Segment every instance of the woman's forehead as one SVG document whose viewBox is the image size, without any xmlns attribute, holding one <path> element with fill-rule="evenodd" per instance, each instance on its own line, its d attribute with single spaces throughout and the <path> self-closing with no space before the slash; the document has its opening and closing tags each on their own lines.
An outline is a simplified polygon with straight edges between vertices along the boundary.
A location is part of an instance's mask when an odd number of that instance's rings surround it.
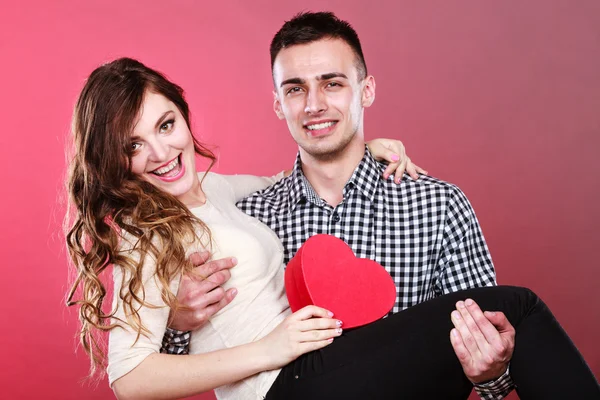
<svg viewBox="0 0 600 400">
<path fill-rule="evenodd" d="M 134 126 L 133 134 L 141 133 L 149 131 L 153 131 L 156 127 L 157 122 L 161 120 L 165 115 L 171 112 L 177 112 L 177 106 L 163 95 L 150 91 L 145 93 L 139 112 L 137 120 Z"/>
</svg>

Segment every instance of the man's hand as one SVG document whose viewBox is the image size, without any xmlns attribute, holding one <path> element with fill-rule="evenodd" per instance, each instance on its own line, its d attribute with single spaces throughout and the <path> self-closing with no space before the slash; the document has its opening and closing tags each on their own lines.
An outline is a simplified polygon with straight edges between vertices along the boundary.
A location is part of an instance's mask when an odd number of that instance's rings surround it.
<svg viewBox="0 0 600 400">
<path fill-rule="evenodd" d="M 205 323 L 217 312 L 231 302 L 237 293 L 237 289 L 231 288 L 226 291 L 221 287 L 231 276 L 229 269 L 237 264 L 237 260 L 233 258 L 226 258 L 207 262 L 210 256 L 210 252 L 192 253 L 190 259 L 196 267 L 192 273 L 183 275 L 181 281 L 177 295 L 177 300 L 183 305 L 190 308 L 190 310 L 178 309 L 172 317 L 169 328 L 181 331 L 190 331 L 198 329 Z"/>
<path fill-rule="evenodd" d="M 482 312 L 479 306 L 472 299 L 468 299 L 464 302 L 460 301 L 456 304 L 457 310 L 452 312 L 451 319 L 456 329 L 452 329 L 450 337 L 452 345 L 467 377 L 472 383 L 480 383 L 496 379 L 506 372 L 508 365 L 513 353 L 515 340 L 515 330 L 502 312 Z"/>
</svg>

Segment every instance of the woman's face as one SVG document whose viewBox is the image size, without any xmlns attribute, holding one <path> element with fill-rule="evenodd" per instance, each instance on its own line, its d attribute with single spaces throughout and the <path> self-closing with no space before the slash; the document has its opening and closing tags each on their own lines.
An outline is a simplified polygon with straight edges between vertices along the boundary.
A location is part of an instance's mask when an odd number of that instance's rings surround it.
<svg viewBox="0 0 600 400">
<path fill-rule="evenodd" d="M 152 184 L 176 197 L 185 204 L 193 203 L 200 186 L 195 167 L 195 157 L 194 144 L 191 133 L 185 120 L 176 105 L 163 96 L 147 90 L 140 111 L 139 119 L 133 130 L 131 137 L 131 144 L 133 152 L 131 161 L 133 172 Z"/>
</svg>

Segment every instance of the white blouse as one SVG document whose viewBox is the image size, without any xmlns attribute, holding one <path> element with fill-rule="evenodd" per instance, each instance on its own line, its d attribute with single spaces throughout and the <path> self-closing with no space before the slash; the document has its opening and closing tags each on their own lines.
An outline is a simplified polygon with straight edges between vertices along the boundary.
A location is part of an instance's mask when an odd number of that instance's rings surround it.
<svg viewBox="0 0 600 400">
<path fill-rule="evenodd" d="M 231 278 L 222 288 L 238 287 L 238 293 L 232 302 L 217 313 L 203 327 L 191 333 L 190 354 L 198 354 L 236 346 L 258 340 L 273 330 L 290 312 L 284 288 L 283 248 L 278 238 L 267 226 L 238 210 L 234 203 L 255 191 L 267 187 L 283 177 L 283 172 L 271 178 L 262 178 L 244 175 L 226 176 L 209 172 L 201 184 L 208 200 L 201 206 L 190 210 L 209 227 L 212 237 L 212 259 L 236 257 L 239 263 L 231 269 Z M 109 384 L 136 368 L 150 354 L 159 353 L 170 310 L 161 299 L 159 286 L 154 279 L 155 266 L 148 257 L 143 269 L 145 301 L 160 308 L 143 307 L 139 312 L 143 324 L 150 332 L 148 336 L 141 335 L 135 344 L 136 333 L 128 327 L 111 329 L 109 339 L 108 364 Z M 255 375 L 238 382 L 214 389 L 218 399 L 260 399 L 264 397 L 278 375 L 279 370 L 272 370 Z M 114 288 L 120 288 L 123 278 L 123 270 L 116 265 L 113 269 Z M 116 291 L 113 298 L 113 306 L 117 308 L 116 316 L 125 320 L 121 300 Z M 179 284 L 179 277 L 170 284 L 171 291 L 176 294 Z M 201 249 L 200 243 L 196 243 L 188 248 L 188 254 Z M 129 246 L 128 255 L 134 259 L 139 256 Z M 124 237 L 123 243 L 131 243 L 131 238 Z"/>
</svg>

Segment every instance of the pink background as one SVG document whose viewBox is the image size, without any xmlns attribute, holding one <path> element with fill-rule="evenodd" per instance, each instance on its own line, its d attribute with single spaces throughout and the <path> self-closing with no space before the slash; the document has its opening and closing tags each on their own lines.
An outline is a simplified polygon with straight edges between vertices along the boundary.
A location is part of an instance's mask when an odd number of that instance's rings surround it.
<svg viewBox="0 0 600 400">
<path fill-rule="evenodd" d="M 80 383 L 88 368 L 82 351 L 75 352 L 76 314 L 62 304 L 67 285 L 67 264 L 60 226 L 64 207 L 60 202 L 65 168 L 64 145 L 75 100 L 86 76 L 100 63 L 122 56 L 133 56 L 164 72 L 187 90 L 196 134 L 205 142 L 219 146 L 218 172 L 270 174 L 291 166 L 296 148 L 284 124 L 273 115 L 268 50 L 270 39 L 284 21 L 300 10 L 331 10 L 354 24 L 362 39 L 369 70 L 377 78 L 377 101 L 366 113 L 366 135 L 402 138 L 412 158 L 436 176 L 460 185 L 475 207 L 495 261 L 499 283 L 529 286 L 545 299 L 599 377 L 600 298 L 596 292 L 600 278 L 598 266 L 600 176 L 597 155 L 600 144 L 600 2 L 594 0 L 480 1 L 304 1 L 300 2 L 223 0 L 214 2 L 186 1 L 2 1 L 0 8 L 0 112 L 1 116 L 0 153 L 2 184 L 0 227 L 2 315 L 0 373 L 0 398 L 98 399 L 113 398 L 105 381 L 96 388 Z M 212 399 L 211 393 L 197 398 Z"/>
</svg>

